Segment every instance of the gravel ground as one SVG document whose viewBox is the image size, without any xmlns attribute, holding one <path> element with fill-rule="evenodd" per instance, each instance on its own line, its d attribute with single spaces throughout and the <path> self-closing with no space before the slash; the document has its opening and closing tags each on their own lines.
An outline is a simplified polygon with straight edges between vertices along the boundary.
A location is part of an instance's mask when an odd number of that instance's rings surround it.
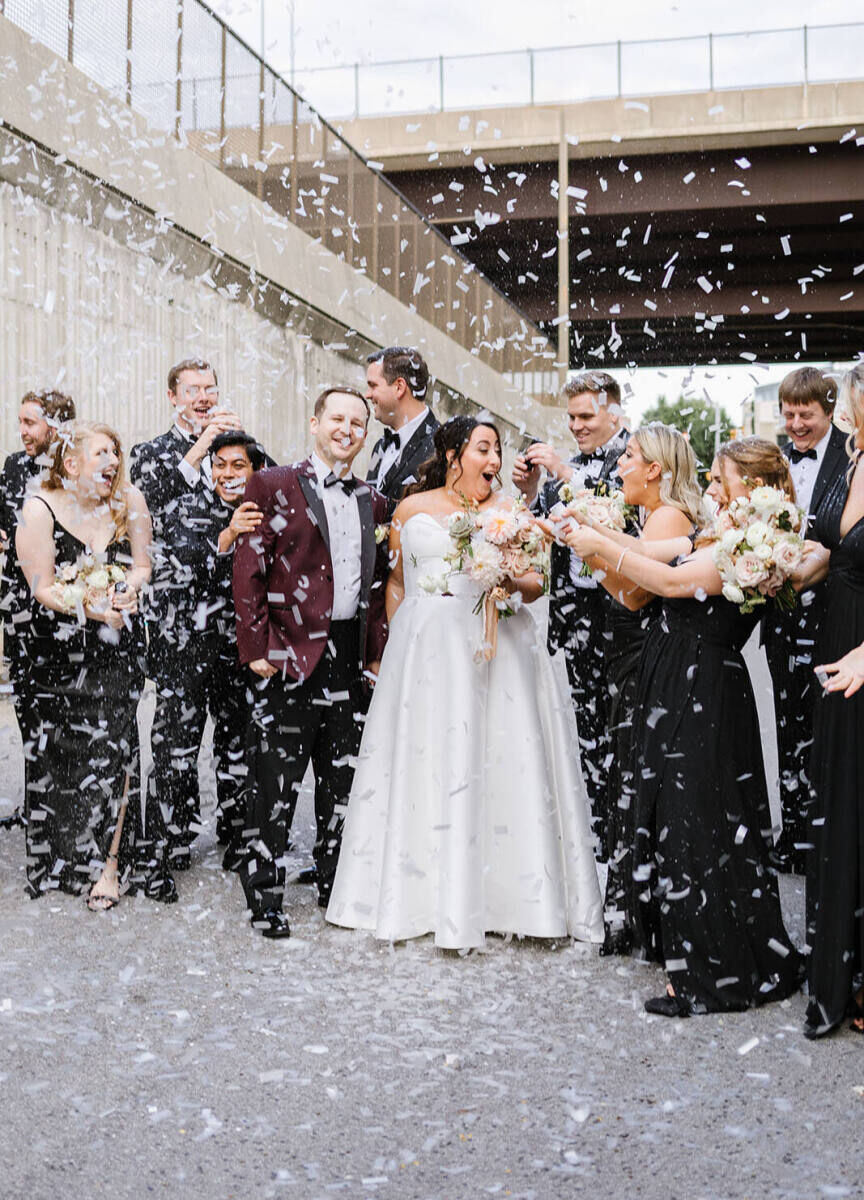
<svg viewBox="0 0 864 1200">
<path fill-rule="evenodd" d="M 23 895 L 23 834 L 0 833 L 0 1195 L 4 1197 L 295 1197 L 310 1200 L 332 1196 L 438 1200 L 485 1196 L 683 1198 L 861 1196 L 864 1042 L 847 1031 L 815 1046 L 802 1038 L 803 997 L 745 1014 L 673 1022 L 644 1014 L 641 1000 L 663 989 L 660 971 L 624 960 L 600 959 L 590 947 L 491 938 L 486 952 L 459 956 L 422 942 L 393 947 L 324 924 L 310 887 L 292 886 L 287 903 L 295 935 L 287 942 L 270 943 L 250 931 L 238 883 L 220 870 L 211 821 L 197 845 L 193 870 L 178 877 L 181 901 L 168 909 L 141 899 L 126 900 L 111 914 L 91 914 L 71 896 L 30 902 Z M 21 751 L 7 704 L 0 707 L 0 813 L 21 796 Z M 783 879 L 781 890 L 791 930 L 800 939 L 804 894 L 800 881 Z M 312 844 L 308 795 L 299 813 L 301 847 Z"/>
</svg>

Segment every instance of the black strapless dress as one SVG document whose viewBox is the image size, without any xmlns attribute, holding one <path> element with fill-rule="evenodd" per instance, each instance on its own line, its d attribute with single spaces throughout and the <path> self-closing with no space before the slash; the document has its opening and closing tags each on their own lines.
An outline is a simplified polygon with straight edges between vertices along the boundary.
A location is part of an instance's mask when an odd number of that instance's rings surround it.
<svg viewBox="0 0 864 1200">
<path fill-rule="evenodd" d="M 759 618 L 757 614 L 743 615 L 721 596 L 706 600 L 667 600 L 648 637 L 640 666 L 636 708 L 638 757 L 633 907 L 637 948 L 641 956 L 664 964 L 675 991 L 699 1012 L 740 1010 L 792 994 L 802 983 L 804 966 L 783 925 L 775 871 L 770 867 L 771 821 L 755 701 L 741 650 Z"/>
<path fill-rule="evenodd" d="M 27 882 L 32 897 L 57 889 L 76 894 L 86 893 L 101 873 L 116 827 L 127 776 L 130 783 L 118 857 L 121 891 L 141 890 L 156 900 L 176 899 L 173 881 L 162 864 L 165 829 L 158 804 L 142 800 L 137 710 L 144 683 L 144 629 L 140 616 L 131 617 L 126 628 L 115 632 L 101 622 L 88 620 L 82 627 L 76 619 L 31 602 L 30 672 L 31 734 L 25 746 L 25 813 L 27 824 Z M 55 563 L 58 570 L 89 551 L 54 518 Z M 97 558 L 129 567 L 132 561 L 128 541 L 115 541 Z"/>
<path fill-rule="evenodd" d="M 864 713 L 864 689 L 847 699 L 841 693 L 823 693 L 816 700 L 811 775 L 822 825 L 813 828 L 817 854 L 814 939 L 809 966 L 810 1001 L 806 1023 L 814 1033 L 826 1033 L 843 1020 L 855 994 L 864 984 Z M 825 495 L 816 516 L 813 536 L 832 551 L 825 593 L 826 613 L 818 631 L 816 664 L 832 663 L 864 641 L 864 517 L 841 538 L 840 525 L 850 488 L 844 472 Z"/>
</svg>

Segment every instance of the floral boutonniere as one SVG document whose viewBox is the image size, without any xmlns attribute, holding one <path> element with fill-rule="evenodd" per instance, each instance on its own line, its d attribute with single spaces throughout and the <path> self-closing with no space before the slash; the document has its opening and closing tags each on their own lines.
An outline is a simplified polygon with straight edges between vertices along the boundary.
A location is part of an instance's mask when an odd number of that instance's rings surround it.
<svg viewBox="0 0 864 1200">
<path fill-rule="evenodd" d="M 375 526 L 375 541 L 376 545 L 380 545 L 388 540 L 390 531 L 390 524 L 380 524 Z"/>
</svg>

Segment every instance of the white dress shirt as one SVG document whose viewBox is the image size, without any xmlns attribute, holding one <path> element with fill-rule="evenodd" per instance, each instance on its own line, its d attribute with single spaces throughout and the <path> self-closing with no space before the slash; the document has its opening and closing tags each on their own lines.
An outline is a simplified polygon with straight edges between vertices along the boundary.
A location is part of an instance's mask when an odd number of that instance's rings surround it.
<svg viewBox="0 0 864 1200">
<path fill-rule="evenodd" d="M 360 596 L 361 570 L 361 544 L 362 534 L 356 492 L 347 493 L 338 483 L 325 488 L 324 481 L 333 471 L 314 452 L 311 457 L 327 519 L 333 575 L 334 595 L 332 621 L 351 620 L 356 614 Z"/>
<path fill-rule="evenodd" d="M 178 464 L 178 468 L 189 486 L 193 488 L 197 487 L 202 474 L 208 486 L 212 485 L 211 463 L 209 454 L 205 454 L 199 469 L 195 468 L 182 457 Z M 190 448 L 197 439 L 198 435 L 183 428 L 175 421 L 174 428 L 187 443 Z"/>
<path fill-rule="evenodd" d="M 814 448 L 816 452 L 816 458 L 803 458 L 797 463 L 790 462 L 790 473 L 795 487 L 797 504 L 811 517 L 810 507 L 815 484 L 831 437 L 831 426 L 828 431 Z M 788 449 L 794 447 L 793 442 Z"/>
<path fill-rule="evenodd" d="M 428 409 L 424 406 L 423 410 L 414 418 L 401 427 L 397 432 L 399 444 L 390 444 L 383 451 L 376 480 L 376 487 L 380 488 L 386 476 L 392 467 L 401 457 L 408 443 L 413 435 L 422 425 L 428 414 Z"/>
</svg>

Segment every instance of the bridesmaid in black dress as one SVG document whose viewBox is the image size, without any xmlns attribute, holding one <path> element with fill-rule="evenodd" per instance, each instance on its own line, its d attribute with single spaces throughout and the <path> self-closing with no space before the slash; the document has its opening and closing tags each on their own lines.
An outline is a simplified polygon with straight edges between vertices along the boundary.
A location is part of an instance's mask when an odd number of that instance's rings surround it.
<svg viewBox="0 0 864 1200">
<path fill-rule="evenodd" d="M 636 708 L 638 753 L 636 827 L 633 863 L 637 946 L 643 957 L 664 963 L 670 981 L 666 995 L 647 1001 L 645 1010 L 674 1018 L 701 1012 L 740 1010 L 792 994 L 801 984 L 804 966 L 783 925 L 775 873 L 770 864 L 772 845 L 771 822 L 755 702 L 741 650 L 759 619 L 758 611 L 746 616 L 721 596 L 721 580 L 713 562 L 711 542 L 701 545 L 686 561 L 671 567 L 583 527 L 566 535 L 576 553 L 598 553 L 635 583 L 665 597 L 661 617 L 649 635 L 640 667 Z M 753 437 L 724 444 L 712 466 L 710 494 L 720 507 L 762 483 L 794 495 L 787 464 L 777 446 Z M 667 553 L 658 543 L 651 552 Z"/>
<path fill-rule="evenodd" d="M 142 811 L 136 710 L 143 686 L 144 631 L 137 609 L 137 593 L 149 577 L 150 519 L 141 492 L 125 484 L 120 440 L 110 427 L 82 422 L 62 427 L 42 489 L 25 502 L 16 536 L 18 556 L 32 594 L 31 624 L 32 738 L 25 747 L 25 800 L 28 892 L 34 897 L 56 889 L 86 896 L 91 910 L 114 907 L 121 891 L 141 889 L 155 899 L 175 900 L 174 886 L 160 859 L 164 835 L 159 811 Z M 86 597 L 75 591 L 83 566 L 92 585 Z"/>
<path fill-rule="evenodd" d="M 651 626 L 660 614 L 660 602 L 652 594 L 615 572 L 614 568 L 600 559 L 588 562 L 605 592 L 605 644 L 604 661 L 609 697 L 608 716 L 611 760 L 607 777 L 609 822 L 606 835 L 609 854 L 604 910 L 605 938 L 600 955 L 629 954 L 633 946 L 632 880 L 632 850 L 635 832 L 635 766 L 634 723 L 639 663 Z M 680 432 L 658 422 L 636 429 L 617 463 L 625 502 L 642 513 L 641 540 L 647 543 L 686 536 L 702 525 L 703 497 L 697 481 L 696 459 L 689 444 Z"/>
<path fill-rule="evenodd" d="M 832 1031 L 851 1011 L 854 1031 L 864 1033 L 864 752 L 861 747 L 864 727 L 864 559 L 864 368 L 858 366 L 845 377 L 840 391 L 855 422 L 854 455 L 849 472 L 839 476 L 818 509 L 812 536 L 830 551 L 825 618 L 820 627 L 816 660 L 826 665 L 815 668 L 824 680 L 824 695 L 816 703 L 811 775 L 822 825 L 814 829 L 817 852 L 816 921 L 809 971 L 809 1002 L 804 1033 L 812 1039 Z"/>
</svg>

